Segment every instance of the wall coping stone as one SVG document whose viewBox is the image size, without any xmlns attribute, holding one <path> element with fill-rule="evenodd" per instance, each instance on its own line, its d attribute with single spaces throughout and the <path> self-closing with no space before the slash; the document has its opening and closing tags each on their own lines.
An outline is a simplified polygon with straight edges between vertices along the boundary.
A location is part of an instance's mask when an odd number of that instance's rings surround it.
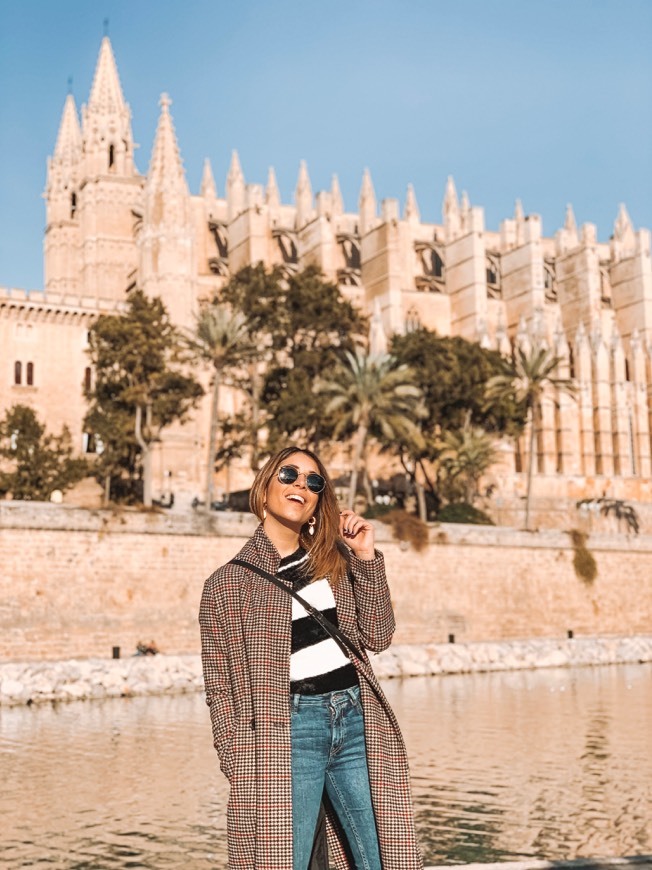
<svg viewBox="0 0 652 870">
<path fill-rule="evenodd" d="M 88 509 L 67 505 L 57 505 L 46 502 L 1 501 L 0 506 L 0 529 L 31 529 L 61 531 L 95 531 L 99 533 L 241 537 L 245 540 L 252 535 L 259 521 L 251 514 L 236 512 L 213 512 L 209 517 L 198 511 L 179 512 L 160 510 L 147 511 L 133 508 L 107 509 Z M 448 544 L 499 547 L 523 547 L 533 549 L 569 549 L 572 545 L 567 531 L 546 529 L 535 531 L 526 531 L 511 527 L 462 524 L 430 523 L 430 545 L 444 546 Z M 602 532 L 586 533 L 590 549 L 596 551 L 652 551 L 652 534 L 635 534 Z M 379 521 L 375 521 L 378 542 L 395 541 L 390 527 Z"/>
</svg>

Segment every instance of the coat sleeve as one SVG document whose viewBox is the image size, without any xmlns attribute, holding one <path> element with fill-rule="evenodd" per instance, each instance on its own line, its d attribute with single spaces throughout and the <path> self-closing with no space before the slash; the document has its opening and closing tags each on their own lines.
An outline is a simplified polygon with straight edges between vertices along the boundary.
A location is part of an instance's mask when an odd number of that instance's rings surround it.
<svg viewBox="0 0 652 870">
<path fill-rule="evenodd" d="M 210 711 L 214 746 L 219 756 L 223 772 L 229 777 L 229 768 L 227 756 L 228 747 L 234 728 L 234 709 L 233 694 L 226 645 L 226 637 L 216 595 L 215 587 L 209 579 L 204 586 L 200 607 L 199 618 L 201 638 L 202 661 L 206 698 Z"/>
<path fill-rule="evenodd" d="M 379 652 L 389 647 L 395 628 L 395 621 L 389 588 L 387 582 L 383 555 L 377 549 L 373 560 L 362 560 L 351 554 L 350 571 L 352 576 L 357 624 L 360 639 L 366 648 L 373 652 Z"/>
</svg>

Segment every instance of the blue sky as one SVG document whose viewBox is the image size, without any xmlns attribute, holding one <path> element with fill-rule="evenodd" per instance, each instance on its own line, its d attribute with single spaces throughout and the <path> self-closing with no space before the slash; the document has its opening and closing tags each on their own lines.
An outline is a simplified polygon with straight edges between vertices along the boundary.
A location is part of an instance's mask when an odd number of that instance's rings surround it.
<svg viewBox="0 0 652 870">
<path fill-rule="evenodd" d="M 306 159 L 314 191 L 329 187 L 332 173 L 338 172 L 347 209 L 356 208 L 363 168 L 370 168 L 378 200 L 395 196 L 403 202 L 408 181 L 414 184 L 423 220 L 439 220 L 446 178 L 451 173 L 459 191 L 467 190 L 472 204 L 484 206 L 487 228 L 497 230 L 520 196 L 526 213 L 541 214 L 546 236 L 562 226 L 566 204 L 572 202 L 578 222 L 597 223 L 599 240 L 609 239 L 620 202 L 625 202 L 636 227 L 652 225 L 652 1 L 643 0 L 305 0 L 185 0 L 0 0 L 0 286 L 42 288 L 45 163 L 53 149 L 70 76 L 78 107 L 88 98 L 106 17 L 126 99 L 131 105 L 139 171 L 147 170 L 162 90 L 170 93 L 174 120 L 191 190 L 198 191 L 204 157 L 210 157 L 221 196 L 232 149 L 237 147 L 247 182 L 265 182 L 269 165 L 275 166 L 283 200 L 291 202 L 300 160 Z"/>
</svg>

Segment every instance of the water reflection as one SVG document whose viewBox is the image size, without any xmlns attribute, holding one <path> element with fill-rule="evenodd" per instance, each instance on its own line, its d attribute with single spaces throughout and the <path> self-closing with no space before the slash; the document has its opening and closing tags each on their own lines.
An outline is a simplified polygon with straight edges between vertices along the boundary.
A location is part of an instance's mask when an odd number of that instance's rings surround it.
<svg viewBox="0 0 652 870">
<path fill-rule="evenodd" d="M 420 837 L 429 863 L 486 862 L 530 857 L 561 858 L 652 853 L 652 755 L 649 750 L 652 727 L 651 665 L 459 676 L 386 682 L 385 686 L 403 727 L 414 775 L 414 796 Z M 2 867 L 85 868 L 175 868 L 216 870 L 226 867 L 225 820 L 227 789 L 212 751 L 207 711 L 200 695 L 125 699 L 0 711 L 2 851 L 0 861 Z"/>
<path fill-rule="evenodd" d="M 652 755 L 649 748 L 652 729 L 651 666 L 642 665 L 606 668 L 472 675 L 388 685 L 388 691 L 397 707 L 413 759 L 415 801 L 420 832 L 432 863 L 515 860 L 526 857 L 565 858 L 649 853 L 652 849 Z"/>
</svg>

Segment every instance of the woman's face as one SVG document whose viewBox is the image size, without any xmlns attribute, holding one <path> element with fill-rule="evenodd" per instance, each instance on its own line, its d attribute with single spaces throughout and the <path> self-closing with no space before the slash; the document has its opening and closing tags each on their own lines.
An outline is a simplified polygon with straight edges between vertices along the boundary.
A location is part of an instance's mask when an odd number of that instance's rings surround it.
<svg viewBox="0 0 652 870">
<path fill-rule="evenodd" d="M 283 484 L 278 477 L 278 468 L 268 486 L 266 501 L 267 518 L 280 523 L 285 526 L 289 525 L 298 531 L 315 513 L 319 499 L 319 495 L 309 490 L 306 484 L 306 475 L 312 472 L 319 474 L 319 469 L 315 461 L 305 454 L 298 452 L 289 456 L 281 465 L 296 468 L 299 473 L 297 479 L 291 483 Z"/>
</svg>

